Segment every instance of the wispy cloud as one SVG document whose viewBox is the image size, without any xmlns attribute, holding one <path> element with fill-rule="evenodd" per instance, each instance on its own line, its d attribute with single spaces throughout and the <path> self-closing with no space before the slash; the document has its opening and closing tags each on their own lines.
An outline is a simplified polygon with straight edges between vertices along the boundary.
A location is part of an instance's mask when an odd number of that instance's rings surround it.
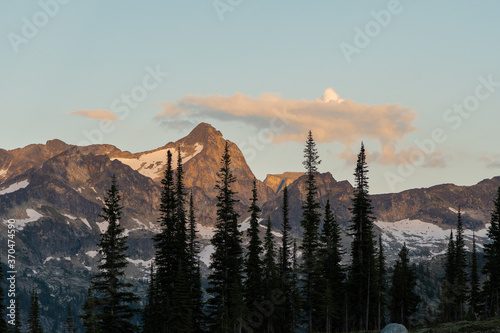
<svg viewBox="0 0 500 333">
<path fill-rule="evenodd" d="M 189 95 L 182 98 L 173 103 L 164 103 L 164 109 L 154 117 L 164 123 L 174 123 L 179 120 L 195 122 L 199 120 L 214 119 L 222 121 L 240 121 L 258 128 L 263 128 L 268 125 L 271 119 L 278 117 L 288 124 L 285 129 L 272 137 L 275 143 L 294 141 L 303 143 L 306 132 L 311 129 L 317 142 L 341 142 L 346 148 L 342 157 L 350 156 L 351 146 L 358 144 L 361 139 L 365 138 L 378 140 L 381 144 L 383 153 L 377 157 L 381 163 L 396 163 L 396 157 L 389 154 L 395 147 L 407 134 L 416 129 L 412 124 L 415 118 L 416 114 L 409 109 L 396 104 L 390 105 L 371 105 L 361 104 L 348 99 L 343 99 L 331 88 L 327 88 L 322 97 L 314 100 L 301 100 L 285 99 L 276 94 L 265 93 L 256 99 L 238 92 L 230 97 L 215 95 L 204 97 Z"/>
<path fill-rule="evenodd" d="M 73 114 L 83 116 L 87 118 L 94 119 L 106 120 L 111 121 L 120 119 L 120 118 L 110 111 L 106 110 L 81 110 L 77 111 L 69 112 L 69 114 Z"/>
<path fill-rule="evenodd" d="M 484 156 L 480 157 L 480 160 L 486 163 L 486 167 L 489 168 L 496 169 L 500 168 L 500 154 L 497 153 L 490 156 Z"/>
</svg>

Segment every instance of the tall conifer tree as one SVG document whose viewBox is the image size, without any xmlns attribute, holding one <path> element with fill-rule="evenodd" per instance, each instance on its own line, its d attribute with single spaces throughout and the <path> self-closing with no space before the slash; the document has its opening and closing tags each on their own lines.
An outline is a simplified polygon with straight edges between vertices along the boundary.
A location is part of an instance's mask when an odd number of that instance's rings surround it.
<svg viewBox="0 0 500 333">
<path fill-rule="evenodd" d="M 197 228 L 193 198 L 192 192 L 189 201 L 189 228 L 188 232 L 189 236 L 189 251 L 190 273 L 190 284 L 191 306 L 193 329 L 193 333 L 200 333 L 204 331 L 205 317 L 203 310 L 204 307 L 203 302 L 203 292 L 201 284 L 201 276 L 199 258 L 200 247 L 197 238 Z"/>
<path fill-rule="evenodd" d="M 377 316 L 376 287 L 376 254 L 373 230 L 373 223 L 374 219 L 372 211 L 372 206 L 368 191 L 368 171 L 364 146 L 362 143 L 360 152 L 358 155 L 356 168 L 354 173 L 355 181 L 354 196 L 350 210 L 352 215 L 350 229 L 353 240 L 351 244 L 351 265 L 349 269 L 349 286 L 350 296 L 349 298 L 352 328 L 358 330 L 367 330 L 375 326 Z"/>
<path fill-rule="evenodd" d="M 33 289 L 31 295 L 31 304 L 28 321 L 28 332 L 31 333 L 43 333 L 42 325 L 40 321 L 40 319 L 38 293 Z"/>
<path fill-rule="evenodd" d="M 477 251 L 476 244 L 475 233 L 473 233 L 473 238 L 471 260 L 470 287 L 469 310 L 471 319 L 476 319 L 477 314 L 478 310 L 478 306 L 480 302 L 480 287 L 478 266 L 477 257 Z"/>
<path fill-rule="evenodd" d="M 439 306 L 440 312 L 440 317 L 441 321 L 446 322 L 450 321 L 455 320 L 454 316 L 455 312 L 456 302 L 455 295 L 453 289 L 455 282 L 456 271 L 456 267 L 455 263 L 456 259 L 455 243 L 453 233 L 451 230 L 450 233 L 449 242 L 447 248 L 445 266 L 445 276 L 441 288 L 440 302 Z"/>
<path fill-rule="evenodd" d="M 490 226 L 488 230 L 488 236 L 490 241 L 484 245 L 484 254 L 486 261 L 483 269 L 483 273 L 486 277 L 483 289 L 485 304 L 485 312 L 486 316 L 492 316 L 496 314 L 500 314 L 500 186 L 497 191 L 497 195 L 494 201 L 494 207 L 491 215 Z"/>
<path fill-rule="evenodd" d="M 96 307 L 96 301 L 92 294 L 92 289 L 88 287 L 86 298 L 82 307 L 83 314 L 80 317 L 86 333 L 99 333 L 99 326 L 96 313 L 95 311 Z"/>
<path fill-rule="evenodd" d="M 465 316 L 465 306 L 467 302 L 467 298 L 468 290 L 467 285 L 468 281 L 467 276 L 467 255 L 463 235 L 464 232 L 460 207 L 459 206 L 457 216 L 457 228 L 455 244 L 455 282 L 453 287 L 455 302 L 454 316 L 455 320 L 463 320 Z"/>
<path fill-rule="evenodd" d="M 264 296 L 263 288 L 263 264 L 261 257 L 263 251 L 262 242 L 259 235 L 259 215 L 261 211 L 260 207 L 257 205 L 258 197 L 256 183 L 256 179 L 253 179 L 253 185 L 251 203 L 249 210 L 250 214 L 250 226 L 247 232 L 249 239 L 245 261 L 244 270 L 245 277 L 244 286 L 244 296 L 247 310 L 250 313 L 257 310 L 256 305 L 263 300 Z"/>
<path fill-rule="evenodd" d="M 303 210 L 302 219 L 300 223 L 303 230 L 303 238 L 301 247 L 302 253 L 302 264 L 301 271 L 302 281 L 303 310 L 305 317 L 308 332 L 313 332 L 313 316 L 317 305 L 315 301 L 315 290 L 318 286 L 317 265 L 317 254 L 319 237 L 318 230 L 320 222 L 320 212 L 319 214 L 320 205 L 316 198 L 317 190 L 316 180 L 317 168 L 320 163 L 315 141 L 310 130 L 308 136 L 304 150 L 304 159 L 303 164 L 306 170 L 307 179 L 306 180 L 306 199 L 302 207 Z"/>
<path fill-rule="evenodd" d="M 122 208 L 120 204 L 121 198 L 116 181 L 116 177 L 113 175 L 111 181 L 111 186 L 106 195 L 102 214 L 100 215 L 108 224 L 107 230 L 102 234 L 101 239 L 98 245 L 101 256 L 98 272 L 93 277 L 91 286 L 96 300 L 96 312 L 100 330 L 102 333 L 123 332 L 136 332 L 137 326 L 131 322 L 133 318 L 138 312 L 132 305 L 140 299 L 130 291 L 132 284 L 128 282 L 124 282 L 125 269 L 128 264 L 125 252 L 128 247 L 126 244 L 127 238 L 124 234 L 124 228 L 119 224 L 121 217 Z"/>
<path fill-rule="evenodd" d="M 274 244 L 274 237 L 272 233 L 271 223 L 271 219 L 268 217 L 266 225 L 266 231 L 264 241 L 264 258 L 263 263 L 264 277 L 263 282 L 265 299 L 263 303 L 271 304 L 271 297 L 275 291 L 279 289 L 280 285 L 278 268 L 275 259 L 277 255 Z M 270 333 L 276 332 L 283 325 L 278 320 L 278 314 L 273 307 L 266 316 L 264 323 L 265 332 Z"/>
<path fill-rule="evenodd" d="M 208 302 L 210 313 L 210 332 L 219 333 L 240 332 L 243 319 L 244 309 L 242 291 L 242 260 L 241 233 L 238 229 L 238 216 L 233 205 L 238 201 L 234 198 L 236 193 L 232 188 L 236 180 L 231 170 L 231 160 L 228 143 L 226 142 L 220 170 L 217 174 L 218 179 L 215 188 L 218 192 L 217 199 L 217 215 L 216 230 L 211 242 L 214 248 L 210 267 L 212 271 L 209 277 L 210 287 L 206 290 L 213 295 Z"/>
<path fill-rule="evenodd" d="M 293 327 L 293 296 L 292 263 L 292 253 L 291 232 L 291 228 L 289 216 L 288 192 L 288 188 L 286 185 L 283 190 L 282 222 L 281 226 L 282 228 L 282 240 L 280 250 L 279 272 L 281 284 L 281 289 L 284 294 L 284 303 L 279 305 L 278 310 L 282 325 L 282 332 L 295 332 L 295 327 Z"/>
<path fill-rule="evenodd" d="M 385 316 L 387 304 L 386 292 L 387 288 L 386 274 L 385 259 L 382 240 L 382 236 L 380 233 L 378 242 L 379 248 L 377 259 L 377 329 L 380 330 L 385 324 Z"/>
<path fill-rule="evenodd" d="M 390 292 L 392 300 L 391 305 L 391 321 L 393 322 L 400 323 L 408 327 L 411 326 L 411 316 L 416 312 L 418 304 L 420 300 L 414 289 L 416 285 L 416 272 L 414 268 L 410 266 L 408 254 L 408 250 L 405 243 L 399 253 L 394 268 L 392 282 L 391 292 Z"/>
</svg>

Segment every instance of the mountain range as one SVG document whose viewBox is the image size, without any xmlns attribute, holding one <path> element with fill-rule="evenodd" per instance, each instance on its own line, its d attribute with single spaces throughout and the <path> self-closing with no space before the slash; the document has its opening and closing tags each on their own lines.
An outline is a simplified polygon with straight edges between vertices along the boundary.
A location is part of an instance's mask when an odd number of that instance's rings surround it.
<svg viewBox="0 0 500 333">
<path fill-rule="evenodd" d="M 242 230 L 248 228 L 248 209 L 254 175 L 237 145 L 225 139 L 222 134 L 209 124 L 200 123 L 185 137 L 150 151 L 135 153 L 128 152 L 111 145 L 76 146 L 55 140 L 11 150 L 0 149 L 0 221 L 0 236 L 2 244 L 6 243 L 8 219 L 14 219 L 18 231 L 16 238 L 16 262 L 22 294 L 21 304 L 29 304 L 28 292 L 34 287 L 41 291 L 43 325 L 57 331 L 68 303 L 72 303 L 74 308 L 81 305 L 91 274 L 95 272 L 98 257 L 96 244 L 107 225 L 100 216 L 111 175 L 115 174 L 122 194 L 124 211 L 121 222 L 129 238 L 127 255 L 131 264 L 127 270 L 127 276 L 133 281 L 137 292 L 144 295 L 148 267 L 154 254 L 152 236 L 160 230 L 157 221 L 162 178 L 166 165 L 167 151 L 172 151 L 174 164 L 180 151 L 184 166 L 186 188 L 194 199 L 202 249 L 200 256 L 206 273 L 212 248 L 209 241 L 214 231 L 217 195 L 215 187 L 221 156 L 227 142 L 232 160 L 232 170 L 237 180 L 234 187 L 238 201 L 236 208 L 240 216 Z M 480 239 L 477 243 L 482 244 L 485 238 L 493 199 L 500 184 L 500 177 L 484 180 L 473 186 L 439 185 L 428 188 L 413 189 L 397 193 L 372 195 L 376 228 L 381 233 L 389 260 L 393 260 L 402 243 L 406 242 L 414 258 L 421 260 L 442 254 L 451 228 L 455 225 L 457 209 L 461 209 L 466 230 L 466 239 L 470 242 L 473 230 Z M 282 174 L 268 175 L 264 181 L 256 180 L 263 219 L 270 217 L 277 237 L 280 229 L 283 188 L 288 187 L 292 234 L 300 240 L 301 232 L 300 224 L 302 202 L 305 197 L 305 175 L 301 172 L 286 172 Z M 329 198 L 344 235 L 344 245 L 348 248 L 350 237 L 347 231 L 353 187 L 348 180 L 337 181 L 330 172 L 317 174 L 318 199 L 323 207 Z M 7 247 L 0 247 L 2 261 L 6 261 Z"/>
</svg>

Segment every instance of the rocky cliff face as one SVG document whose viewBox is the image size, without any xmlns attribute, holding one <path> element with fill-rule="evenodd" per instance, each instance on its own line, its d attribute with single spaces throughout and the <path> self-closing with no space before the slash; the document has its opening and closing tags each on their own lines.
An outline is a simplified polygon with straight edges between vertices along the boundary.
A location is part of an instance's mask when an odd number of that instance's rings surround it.
<svg viewBox="0 0 500 333">
<path fill-rule="evenodd" d="M 264 184 L 271 188 L 275 194 L 279 194 L 283 189 L 284 187 L 289 185 L 293 183 L 293 182 L 304 174 L 303 172 L 286 172 L 282 174 L 268 174 L 265 180 L 264 179 Z"/>
</svg>

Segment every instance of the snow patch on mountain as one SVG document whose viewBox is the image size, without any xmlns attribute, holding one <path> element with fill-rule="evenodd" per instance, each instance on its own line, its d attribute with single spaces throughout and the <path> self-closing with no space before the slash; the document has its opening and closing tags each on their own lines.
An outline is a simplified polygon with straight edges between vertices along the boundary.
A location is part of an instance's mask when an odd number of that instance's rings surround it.
<svg viewBox="0 0 500 333">
<path fill-rule="evenodd" d="M 206 226 L 199 224 L 197 224 L 198 233 L 202 238 L 206 239 L 210 239 L 214 236 L 215 232 L 215 228 L 214 227 Z"/>
<path fill-rule="evenodd" d="M 386 252 L 390 256 L 394 258 L 405 242 L 410 251 L 410 255 L 417 259 L 427 259 L 445 253 L 451 230 L 442 228 L 436 224 L 415 220 L 406 219 L 401 221 L 391 222 L 376 221 L 375 225 L 379 227 L 382 231 L 382 239 Z M 475 232 L 477 246 L 481 247 L 487 237 L 487 231 L 488 225 L 484 228 Z M 464 230 L 464 238 L 469 249 L 472 241 L 473 230 Z M 455 235 L 456 229 L 453 229 Z"/>
<path fill-rule="evenodd" d="M 94 250 L 90 250 L 92 251 L 87 251 L 85 254 L 90 257 L 93 258 L 98 254 L 98 251 Z"/>
<path fill-rule="evenodd" d="M 211 245 L 204 246 L 206 247 L 200 252 L 199 257 L 202 262 L 205 263 L 206 266 L 209 266 L 211 262 L 211 256 L 213 252 L 214 254 L 215 249 L 213 245 L 209 244 Z"/>
<path fill-rule="evenodd" d="M 15 224 L 16 229 L 20 231 L 23 230 L 27 223 L 34 222 L 38 220 L 44 216 L 33 209 L 26 209 L 26 213 L 29 217 L 26 219 L 14 219 L 15 221 L 14 226 Z M 7 221 L 3 221 L 4 224 L 7 225 Z"/>
<path fill-rule="evenodd" d="M 76 217 L 69 214 L 61 214 L 64 216 L 72 220 L 76 220 Z"/>
<path fill-rule="evenodd" d="M 124 164 L 125 164 L 147 177 L 154 179 L 161 176 L 162 171 L 166 161 L 167 153 L 169 150 L 173 156 L 176 156 L 176 149 L 172 148 L 167 149 L 161 149 L 153 152 L 141 154 L 136 158 L 113 158 L 113 160 L 117 160 Z M 194 146 L 195 150 L 193 154 L 189 155 L 188 156 L 186 152 L 182 152 L 181 155 L 184 164 L 203 150 L 203 145 L 196 143 Z"/>
<path fill-rule="evenodd" d="M 126 260 L 133 264 L 137 266 L 140 266 L 138 265 L 148 268 L 146 267 L 150 267 L 153 259 L 146 260 L 138 259 L 132 259 L 127 257 Z"/>
<path fill-rule="evenodd" d="M 0 195 L 6 195 L 4 194 L 12 193 L 28 186 L 29 185 L 29 181 L 27 180 L 23 180 L 23 181 L 12 184 L 6 188 L 1 190 L 0 191 Z"/>
<path fill-rule="evenodd" d="M 90 224 L 86 218 L 80 218 L 83 223 L 90 229 L 92 229 Z"/>
<path fill-rule="evenodd" d="M 1 169 L 0 172 L 0 177 L 4 177 L 8 171 L 8 169 Z"/>
<path fill-rule="evenodd" d="M 107 228 L 108 230 L 109 222 L 105 221 L 102 222 L 96 222 L 96 224 L 97 224 L 99 228 L 101 233 L 102 233 L 106 232 Z"/>
</svg>

